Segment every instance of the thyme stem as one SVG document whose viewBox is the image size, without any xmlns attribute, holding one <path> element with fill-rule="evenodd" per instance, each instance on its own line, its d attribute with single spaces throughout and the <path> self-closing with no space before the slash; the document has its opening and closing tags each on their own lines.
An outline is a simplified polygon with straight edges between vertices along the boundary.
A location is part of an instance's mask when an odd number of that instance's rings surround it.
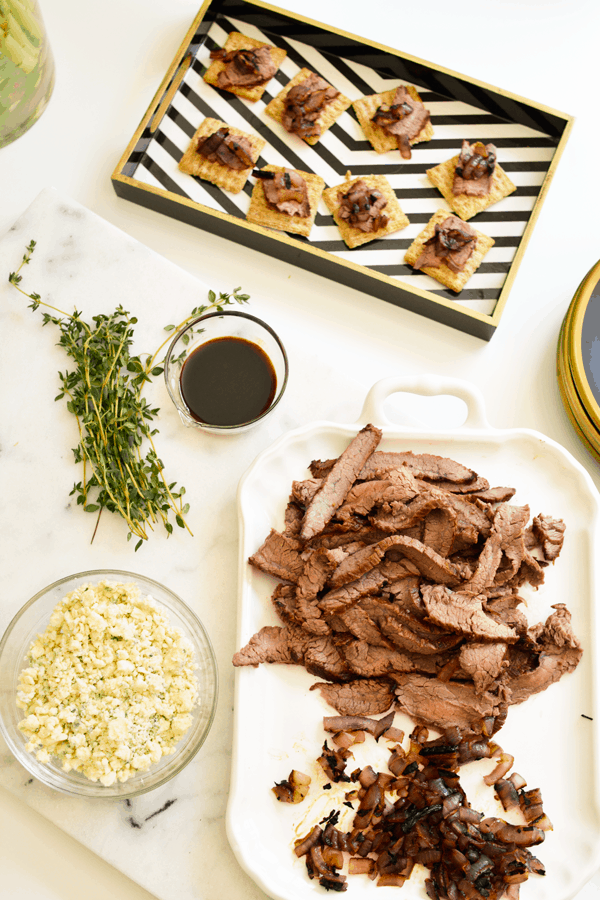
<svg viewBox="0 0 600 900">
<path fill-rule="evenodd" d="M 173 513 L 177 525 L 192 534 L 185 518 L 190 506 L 183 500 L 185 489 L 168 482 L 153 437 L 158 431 L 150 426 L 160 410 L 151 408 L 142 396 L 143 386 L 164 370 L 156 361 L 171 337 L 164 339 L 153 354 L 130 355 L 136 319 L 120 306 L 111 314 L 93 316 L 92 324 L 84 322 L 77 310 L 70 314 L 42 300 L 40 294 L 27 292 L 20 286 L 22 268 L 30 262 L 36 243 L 31 241 L 16 272 L 9 273 L 9 282 L 23 295 L 30 299 L 29 308 L 35 311 L 42 305 L 47 311 L 42 313 L 43 324 L 53 323 L 60 331 L 59 343 L 76 366 L 71 372 L 59 373 L 62 389 L 55 399 L 67 398 L 67 408 L 76 418 L 80 443 L 73 450 L 75 461 L 83 464 L 83 480 L 75 484 L 71 492 L 86 512 L 98 512 L 92 538 L 93 542 L 103 509 L 117 513 L 125 520 L 129 529 L 127 537 L 137 536 L 136 551 L 147 538 L 155 523 L 162 522 L 169 535 L 174 530 L 168 516 Z M 208 292 L 208 304 L 199 306 L 177 326 L 168 325 L 166 331 L 178 329 L 209 310 L 222 311 L 223 306 L 246 302 L 249 298 L 236 287 L 231 294 Z M 145 439 L 150 447 L 144 456 L 141 449 Z M 94 502 L 89 502 L 92 489 L 95 493 Z"/>
</svg>

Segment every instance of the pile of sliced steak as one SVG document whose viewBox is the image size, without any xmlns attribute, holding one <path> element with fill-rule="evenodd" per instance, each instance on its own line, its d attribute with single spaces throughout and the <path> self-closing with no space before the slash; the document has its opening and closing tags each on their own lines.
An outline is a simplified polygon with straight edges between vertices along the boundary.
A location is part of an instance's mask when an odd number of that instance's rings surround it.
<svg viewBox="0 0 600 900">
<path fill-rule="evenodd" d="M 487 480 L 456 461 L 428 454 L 377 451 L 382 431 L 367 424 L 337 459 L 310 463 L 311 478 L 293 483 L 282 532 L 272 531 L 248 562 L 279 580 L 271 598 L 282 625 L 264 627 L 232 658 L 235 666 L 277 663 L 301 665 L 324 681 L 314 685 L 330 705 L 344 715 L 374 715 L 394 706 L 420 723 L 441 729 L 456 725 L 462 732 L 495 733 L 504 721 L 509 706 L 543 690 L 578 665 L 582 653 L 565 604 L 556 604 L 546 622 L 529 627 L 518 591 L 527 583 L 536 588 L 544 582 L 544 569 L 559 556 L 564 537 L 565 523 L 542 513 L 531 520 L 529 507 L 510 504 L 514 488 L 491 486 Z"/>
</svg>

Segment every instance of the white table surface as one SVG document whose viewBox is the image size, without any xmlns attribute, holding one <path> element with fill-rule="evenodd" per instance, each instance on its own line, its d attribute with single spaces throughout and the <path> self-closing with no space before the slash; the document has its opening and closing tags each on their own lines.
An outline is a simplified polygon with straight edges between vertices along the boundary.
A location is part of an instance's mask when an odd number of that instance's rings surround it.
<svg viewBox="0 0 600 900">
<path fill-rule="evenodd" d="M 188 0 L 105 0 L 101 5 L 65 0 L 41 0 L 57 64 L 57 84 L 49 109 L 31 131 L 0 152 L 0 239 L 42 189 L 52 185 L 212 287 L 224 290 L 241 283 L 252 296 L 256 314 L 280 308 L 282 319 L 295 316 L 330 333 L 332 365 L 344 358 L 344 348 L 336 343 L 337 324 L 342 321 L 348 341 L 361 339 L 381 362 L 366 373 L 356 372 L 357 393 L 340 404 L 347 419 L 358 415 L 366 385 L 389 374 L 448 374 L 476 382 L 484 394 L 489 420 L 497 427 L 528 426 L 547 434 L 566 447 L 587 469 L 600 487 L 599 467 L 577 441 L 562 407 L 555 376 L 555 353 L 559 327 L 578 282 L 600 256 L 597 220 L 599 204 L 596 157 L 600 130 L 597 114 L 596 58 L 600 9 L 595 0 L 493 0 L 461 8 L 459 38 L 454 5 L 440 0 L 402 5 L 395 0 L 373 0 L 368 4 L 354 0 L 280 0 L 279 5 L 389 45 L 578 117 L 517 276 L 501 326 L 489 344 L 305 272 L 242 247 L 233 252 L 230 243 L 115 197 L 109 178 L 198 8 Z M 77 897 L 140 900 L 151 896 L 8 792 L 0 788 L 0 897 L 15 900 L 73 900 Z M 598 875 L 577 897 L 588 900 L 598 894 Z M 1 516 L 14 516 L 14 509 L 3 509 Z"/>
</svg>

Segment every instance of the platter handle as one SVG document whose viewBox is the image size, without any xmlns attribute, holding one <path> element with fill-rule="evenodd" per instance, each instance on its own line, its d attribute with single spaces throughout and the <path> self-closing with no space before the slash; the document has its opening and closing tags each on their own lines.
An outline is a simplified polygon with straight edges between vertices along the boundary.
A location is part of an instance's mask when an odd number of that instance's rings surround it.
<svg viewBox="0 0 600 900">
<path fill-rule="evenodd" d="M 429 396 L 451 395 L 458 398 L 466 404 L 467 414 L 465 421 L 458 427 L 462 430 L 491 430 L 486 414 L 483 396 L 477 387 L 470 382 L 450 377 L 429 375 L 421 376 L 392 376 L 376 382 L 369 391 L 365 400 L 359 421 L 360 425 L 371 422 L 381 425 L 399 425 L 390 420 L 384 413 L 384 403 L 393 393 L 408 393 Z"/>
</svg>

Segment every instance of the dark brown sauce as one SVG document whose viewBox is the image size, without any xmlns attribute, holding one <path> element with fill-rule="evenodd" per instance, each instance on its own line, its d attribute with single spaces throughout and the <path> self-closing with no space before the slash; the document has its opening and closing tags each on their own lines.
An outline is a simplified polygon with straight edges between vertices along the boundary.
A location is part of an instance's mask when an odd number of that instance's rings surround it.
<svg viewBox="0 0 600 900">
<path fill-rule="evenodd" d="M 192 416 L 198 421 L 207 425 L 228 426 L 240 425 L 254 420 L 269 408 L 275 396 L 277 379 L 273 364 L 265 352 L 257 345 L 242 338 L 224 337 L 211 340 L 192 351 L 182 367 L 180 378 L 182 397 Z"/>
</svg>

